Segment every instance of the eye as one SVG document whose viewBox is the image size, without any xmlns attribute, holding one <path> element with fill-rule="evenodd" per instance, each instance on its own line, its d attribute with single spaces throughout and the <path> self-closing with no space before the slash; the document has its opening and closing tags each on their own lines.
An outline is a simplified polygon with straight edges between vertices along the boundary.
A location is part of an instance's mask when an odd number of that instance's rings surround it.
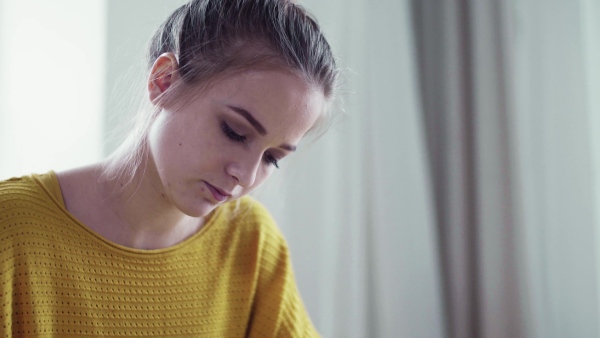
<svg viewBox="0 0 600 338">
<path fill-rule="evenodd" d="M 235 132 L 225 121 L 221 122 L 221 128 L 225 135 L 230 139 L 236 142 L 241 142 L 241 143 L 245 142 L 247 136 L 243 136 Z"/>
<path fill-rule="evenodd" d="M 278 169 L 279 169 L 278 160 L 269 153 L 265 153 L 265 161 L 269 164 L 273 165 Z"/>
</svg>

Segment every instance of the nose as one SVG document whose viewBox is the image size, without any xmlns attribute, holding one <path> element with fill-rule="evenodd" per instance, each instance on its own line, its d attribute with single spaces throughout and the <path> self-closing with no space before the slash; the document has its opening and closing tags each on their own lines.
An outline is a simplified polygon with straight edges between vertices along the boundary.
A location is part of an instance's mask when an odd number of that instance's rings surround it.
<svg viewBox="0 0 600 338">
<path fill-rule="evenodd" d="M 230 162 L 226 167 L 226 173 L 235 178 L 240 186 L 244 188 L 250 187 L 255 183 L 258 171 L 260 167 L 262 157 L 250 156 L 246 156 L 243 158 L 238 158 Z"/>
</svg>

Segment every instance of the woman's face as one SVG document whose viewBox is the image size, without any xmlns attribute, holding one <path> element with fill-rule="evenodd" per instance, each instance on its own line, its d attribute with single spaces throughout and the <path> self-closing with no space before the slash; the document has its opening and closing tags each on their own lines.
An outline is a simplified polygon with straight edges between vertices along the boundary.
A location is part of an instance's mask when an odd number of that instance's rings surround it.
<svg viewBox="0 0 600 338">
<path fill-rule="evenodd" d="M 153 123 L 148 136 L 150 168 L 157 170 L 149 173 L 156 189 L 164 199 L 189 216 L 201 217 L 207 214 L 220 204 L 243 196 L 258 186 L 275 170 L 283 158 L 293 153 L 299 141 L 313 125 L 323 110 L 325 100 L 322 92 L 301 79 L 286 72 L 272 70 L 268 71 L 253 71 L 230 76 L 213 84 L 199 92 L 187 103 L 177 109 L 164 107 Z"/>
</svg>

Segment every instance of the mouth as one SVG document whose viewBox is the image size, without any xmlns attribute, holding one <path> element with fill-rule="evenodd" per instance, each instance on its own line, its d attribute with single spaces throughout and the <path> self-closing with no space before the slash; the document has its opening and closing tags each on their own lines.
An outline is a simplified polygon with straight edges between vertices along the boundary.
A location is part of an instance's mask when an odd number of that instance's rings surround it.
<svg viewBox="0 0 600 338">
<path fill-rule="evenodd" d="M 204 182 L 215 199 L 216 200 L 220 202 L 224 201 L 229 197 L 231 197 L 231 195 L 225 192 L 220 189 L 215 187 L 208 183 L 209 182 L 204 181 Z"/>
</svg>

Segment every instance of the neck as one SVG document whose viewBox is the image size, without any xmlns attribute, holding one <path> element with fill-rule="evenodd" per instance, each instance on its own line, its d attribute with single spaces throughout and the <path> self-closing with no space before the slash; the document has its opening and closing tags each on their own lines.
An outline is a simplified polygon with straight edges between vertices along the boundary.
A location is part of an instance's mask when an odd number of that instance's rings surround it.
<svg viewBox="0 0 600 338">
<path fill-rule="evenodd" d="M 151 161 L 144 159 L 139 167 L 131 178 L 123 177 L 110 177 L 98 176 L 99 193 L 103 198 L 112 217 L 118 225 L 113 229 L 115 237 L 114 241 L 125 246 L 142 249 L 156 249 L 170 247 L 186 239 L 199 231 L 204 223 L 204 218 L 188 216 L 175 207 L 166 195 L 157 172 Z M 116 162 L 114 156 L 102 164 L 102 168 Z"/>
</svg>

